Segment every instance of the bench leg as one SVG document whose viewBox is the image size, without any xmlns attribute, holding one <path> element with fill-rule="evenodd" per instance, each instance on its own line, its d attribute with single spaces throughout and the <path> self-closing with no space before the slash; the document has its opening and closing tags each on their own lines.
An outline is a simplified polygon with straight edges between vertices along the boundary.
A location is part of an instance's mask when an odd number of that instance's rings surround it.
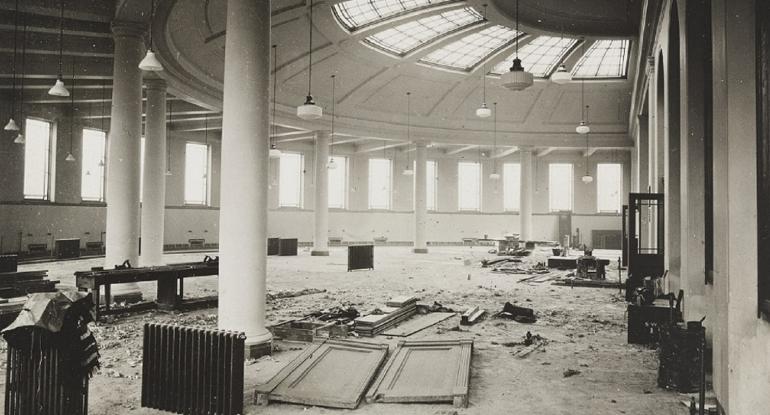
<svg viewBox="0 0 770 415">
<path fill-rule="evenodd" d="M 111 285 L 107 283 L 104 287 L 105 293 L 105 310 L 108 311 L 111 309 L 111 304 L 112 300 L 111 293 Z"/>
<path fill-rule="evenodd" d="M 157 283 L 157 299 L 156 301 L 160 309 L 170 310 L 176 308 L 177 298 L 177 278 L 160 278 Z"/>
<path fill-rule="evenodd" d="M 178 281 L 179 288 L 178 293 L 178 297 L 179 301 L 182 301 L 184 298 L 184 278 L 179 278 Z"/>
<path fill-rule="evenodd" d="M 100 298 L 100 294 L 101 290 L 99 285 L 96 285 L 95 290 L 92 290 L 92 296 L 94 296 L 95 310 L 95 319 L 98 323 L 100 316 L 100 309 L 101 305 Z M 95 295 L 93 294 L 95 291 Z"/>
</svg>

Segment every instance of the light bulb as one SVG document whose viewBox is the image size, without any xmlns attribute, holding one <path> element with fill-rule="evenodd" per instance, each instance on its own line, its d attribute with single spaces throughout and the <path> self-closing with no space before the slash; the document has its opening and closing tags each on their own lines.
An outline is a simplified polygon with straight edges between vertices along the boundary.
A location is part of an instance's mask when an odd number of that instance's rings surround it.
<svg viewBox="0 0 770 415">
<path fill-rule="evenodd" d="M 19 132 L 19 133 L 15 139 L 14 138 L 14 143 L 19 144 L 24 144 L 25 142 L 25 138 L 23 134 L 24 133 Z"/>
<path fill-rule="evenodd" d="M 145 56 L 142 60 L 138 65 L 139 69 L 146 71 L 152 71 L 156 72 L 159 71 L 163 71 L 163 67 L 152 50 L 148 49 Z"/>
<path fill-rule="evenodd" d="M 320 119 L 323 115 L 323 110 L 321 106 L 316 105 L 311 95 L 308 95 L 304 104 L 298 107 L 297 108 L 297 115 L 300 119 L 307 120 L 311 120 Z"/>
<path fill-rule="evenodd" d="M 583 175 L 581 179 L 583 183 L 587 184 L 593 182 L 593 177 L 589 174 Z"/>
<path fill-rule="evenodd" d="M 48 92 L 49 95 L 56 96 L 67 97 L 71 95 L 64 85 L 63 79 L 59 76 L 56 81 L 53 87 L 50 88 Z"/>
<path fill-rule="evenodd" d="M 584 122 L 586 121 L 581 121 L 579 125 L 580 126 L 577 126 L 575 130 L 577 133 L 582 135 L 587 134 L 591 131 L 589 126 Z"/>
<path fill-rule="evenodd" d="M 550 78 L 551 81 L 557 84 L 564 84 L 568 83 L 572 80 L 572 76 L 570 72 L 568 72 L 565 65 L 561 64 L 555 73 L 552 74 Z"/>
<path fill-rule="evenodd" d="M 7 131 L 19 131 L 20 129 L 19 127 L 13 118 L 14 117 L 11 117 L 6 125 L 5 124 L 4 130 Z"/>
<path fill-rule="evenodd" d="M 68 152 L 65 158 L 65 161 L 69 162 L 73 162 L 77 160 L 71 152 Z"/>
<path fill-rule="evenodd" d="M 476 113 L 477 117 L 482 118 L 487 118 L 491 116 L 492 112 L 490 108 L 489 109 L 486 103 L 482 103 L 482 104 L 476 111 Z"/>
</svg>

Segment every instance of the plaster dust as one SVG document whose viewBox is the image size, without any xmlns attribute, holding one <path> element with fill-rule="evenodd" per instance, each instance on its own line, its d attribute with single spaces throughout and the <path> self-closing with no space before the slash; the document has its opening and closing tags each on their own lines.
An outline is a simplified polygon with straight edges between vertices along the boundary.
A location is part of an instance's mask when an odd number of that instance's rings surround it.
<svg viewBox="0 0 770 415">
<path fill-rule="evenodd" d="M 488 256 L 486 247 L 431 247 L 429 254 L 418 255 L 410 253 L 410 247 L 375 247 L 375 270 L 346 272 L 346 248 L 331 248 L 330 257 L 311 257 L 308 249 L 301 250 L 298 257 L 268 257 L 268 292 L 296 291 L 306 288 L 326 289 L 322 293 L 272 300 L 267 305 L 268 322 L 277 322 L 341 303 L 350 303 L 361 312 L 381 305 L 391 296 L 415 294 L 424 302 L 437 301 L 458 311 L 477 305 L 491 312 L 499 311 L 506 301 L 534 309 L 539 320 L 533 324 L 490 318 L 458 332 L 459 315 L 413 335 L 410 339 L 473 337 L 475 342 L 471 374 L 469 408 L 431 404 L 361 404 L 355 412 L 362 415 L 408 414 L 506 414 L 517 413 L 533 415 L 686 414 L 681 395 L 656 388 L 657 357 L 654 351 L 626 343 L 625 305 L 617 291 L 612 289 L 559 287 L 544 283 L 517 283 L 528 275 L 494 274 L 477 262 Z M 142 324 L 147 321 L 216 327 L 216 309 L 207 309 L 182 313 L 153 312 L 123 317 L 94 327 L 102 356 L 102 368 L 91 381 L 89 413 L 93 415 L 122 414 L 159 414 L 164 413 L 140 407 Z M 246 363 L 247 404 L 254 385 L 265 382 L 304 348 L 302 343 L 276 342 L 278 349 L 273 355 Z M 83 260 L 20 266 L 21 270 L 48 269 L 51 278 L 61 280 L 63 285 L 74 285 L 73 271 L 101 265 L 102 259 Z M 246 406 L 247 414 L 334 414 L 348 411 L 271 402 L 268 407 Z M 213 295 L 216 291 L 216 277 L 189 278 L 185 283 L 186 296 Z M 547 344 L 522 358 L 513 355 L 526 346 L 519 345 L 528 330 L 547 339 Z M 199 260 L 204 254 L 172 254 L 163 258 L 169 263 Z M 543 261 L 551 249 L 541 248 L 525 261 Z M 142 283 L 141 287 L 147 298 L 154 297 L 154 284 Z M 379 336 L 372 340 L 395 344 L 399 339 Z M 617 269 L 611 269 L 607 278 L 617 279 Z M 0 367 L 4 368 L 5 353 L 0 353 Z M 0 383 L 6 377 L 0 372 Z"/>
</svg>

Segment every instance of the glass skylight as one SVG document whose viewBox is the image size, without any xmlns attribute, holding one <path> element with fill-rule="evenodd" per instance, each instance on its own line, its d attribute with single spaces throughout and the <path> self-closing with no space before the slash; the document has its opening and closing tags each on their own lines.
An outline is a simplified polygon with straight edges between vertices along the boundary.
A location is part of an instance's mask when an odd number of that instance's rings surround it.
<svg viewBox="0 0 770 415">
<path fill-rule="evenodd" d="M 546 36 L 539 36 L 519 49 L 519 56 L 526 71 L 532 72 L 534 76 L 543 78 L 549 76 L 556 68 L 565 55 L 572 49 L 577 42 L 576 39 L 565 38 Z M 508 72 L 516 53 L 514 53 L 505 60 L 496 65 L 491 72 L 499 75 Z"/>
<path fill-rule="evenodd" d="M 434 40 L 440 36 L 466 27 L 483 20 L 482 16 L 471 7 L 461 8 L 411 21 L 380 32 L 367 37 L 365 41 L 370 44 L 391 53 L 402 56 L 407 54 L 421 46 Z"/>
<path fill-rule="evenodd" d="M 511 42 L 522 33 L 504 26 L 496 25 L 464 37 L 458 40 L 432 52 L 420 60 L 421 62 L 465 71 L 469 71 L 488 56 Z"/>
<path fill-rule="evenodd" d="M 334 5 L 333 9 L 336 17 L 348 30 L 353 31 L 367 25 L 375 23 L 409 12 L 437 4 L 458 0 L 349 0 Z"/>
<path fill-rule="evenodd" d="M 629 40 L 600 40 L 595 42 L 581 58 L 572 71 L 573 76 L 577 78 L 621 78 L 626 76 L 629 51 Z"/>
</svg>

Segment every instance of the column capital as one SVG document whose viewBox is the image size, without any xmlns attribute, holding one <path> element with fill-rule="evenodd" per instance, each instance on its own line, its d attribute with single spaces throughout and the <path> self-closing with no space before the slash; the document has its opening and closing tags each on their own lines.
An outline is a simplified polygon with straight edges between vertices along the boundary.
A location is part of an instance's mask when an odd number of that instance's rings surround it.
<svg viewBox="0 0 770 415">
<path fill-rule="evenodd" d="M 111 31 L 115 37 L 131 37 L 133 38 L 142 39 L 147 30 L 147 26 L 141 23 L 136 22 L 126 21 L 113 20 L 111 23 Z"/>
<path fill-rule="evenodd" d="M 331 133 L 331 131 L 329 130 L 316 130 L 312 132 L 314 136 L 315 137 L 323 136 L 330 137 Z"/>
<path fill-rule="evenodd" d="M 152 90 L 167 91 L 167 83 L 164 79 L 154 78 L 144 78 L 144 82 L 148 90 Z"/>
<path fill-rule="evenodd" d="M 534 146 L 519 146 L 519 152 L 524 153 L 533 153 L 535 149 Z"/>
</svg>

